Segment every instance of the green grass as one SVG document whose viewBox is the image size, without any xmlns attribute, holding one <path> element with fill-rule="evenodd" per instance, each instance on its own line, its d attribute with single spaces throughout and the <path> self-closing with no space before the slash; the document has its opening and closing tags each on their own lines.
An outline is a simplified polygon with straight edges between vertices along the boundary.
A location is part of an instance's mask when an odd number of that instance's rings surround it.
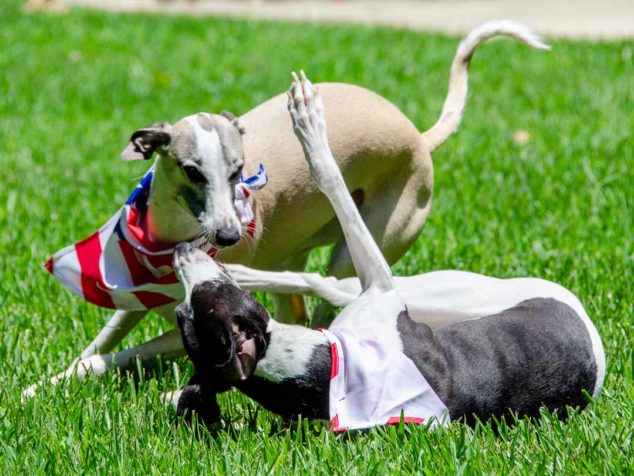
<svg viewBox="0 0 634 476">
<path fill-rule="evenodd" d="M 0 5 L 0 231 L 0 470 L 1 474 L 70 473 L 174 474 L 293 473 L 383 474 L 396 473 L 632 474 L 634 414 L 634 326 L 633 125 L 634 87 L 633 43 L 554 42 L 552 53 L 535 52 L 508 41 L 490 43 L 477 52 L 471 71 L 469 104 L 460 131 L 434 155 L 436 182 L 433 213 L 417 243 L 393 269 L 402 274 L 447 268 L 465 269 L 502 277 L 532 275 L 556 281 L 577 292 L 603 337 L 608 363 L 605 389 L 599 400 L 563 424 L 547 414 L 538 422 L 524 420 L 496 434 L 488 425 L 470 429 L 458 424 L 431 433 L 423 428 L 378 428 L 365 434 L 337 436 L 303 424 L 293 431 L 280 429 L 279 420 L 234 392 L 222 399 L 223 412 L 236 427 L 213 438 L 202 430 L 177 425 L 173 413 L 163 408 L 158 395 L 183 383 L 192 369 L 184 359 L 136 379 L 114 375 L 49 389 L 21 406 L 20 389 L 67 366 L 103 323 L 109 313 L 78 300 L 43 271 L 42 264 L 51 253 L 95 230 L 122 202 L 148 164 L 119 162 L 118 155 L 134 128 L 158 120 L 172 120 L 199 110 L 243 112 L 288 87 L 290 70 L 304 68 L 314 80 L 354 82 L 379 92 L 399 107 L 423 130 L 438 117 L 457 39 L 383 29 L 349 28 L 151 16 L 125 16 L 75 11 L 68 15 L 21 16 L 14 1 Z M 149 318 L 123 344 L 139 343 L 167 329 L 159 318 Z M 529 131 L 531 142 L 519 147 L 512 139 L 516 130 Z M 312 258 L 310 268 L 323 271 L 325 252 Z"/>
</svg>

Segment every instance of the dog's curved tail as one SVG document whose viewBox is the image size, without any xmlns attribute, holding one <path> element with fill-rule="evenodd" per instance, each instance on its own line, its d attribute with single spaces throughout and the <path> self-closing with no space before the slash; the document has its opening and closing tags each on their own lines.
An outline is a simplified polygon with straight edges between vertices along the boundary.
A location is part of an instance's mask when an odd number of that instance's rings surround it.
<svg viewBox="0 0 634 476">
<path fill-rule="evenodd" d="M 430 129 L 422 133 L 422 137 L 430 152 L 437 148 L 452 134 L 456 131 L 460 124 L 467 97 L 468 87 L 468 70 L 469 64 L 477 47 L 487 40 L 497 36 L 507 36 L 515 39 L 533 48 L 545 50 L 551 49 L 539 37 L 523 24 L 510 20 L 498 20 L 488 22 L 471 31 L 462 41 L 458 47 L 451 69 L 447 96 L 439 119 Z"/>
</svg>

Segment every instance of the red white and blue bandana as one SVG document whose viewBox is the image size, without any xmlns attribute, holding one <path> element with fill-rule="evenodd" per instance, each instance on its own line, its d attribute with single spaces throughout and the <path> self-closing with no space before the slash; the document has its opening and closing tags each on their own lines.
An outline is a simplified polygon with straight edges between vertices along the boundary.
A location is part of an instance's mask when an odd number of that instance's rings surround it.
<svg viewBox="0 0 634 476">
<path fill-rule="evenodd" d="M 147 231 L 143 226 L 154 169 L 153 166 L 146 174 L 119 211 L 97 231 L 86 238 L 57 252 L 45 264 L 46 269 L 61 281 L 63 285 L 87 301 L 102 307 L 123 310 L 144 310 L 160 307 L 183 299 L 184 293 L 173 267 L 173 249 L 176 243 L 158 243 L 151 241 Z M 249 236 L 254 237 L 256 228 L 254 213 L 248 200 L 251 191 L 262 189 L 269 180 L 261 164 L 258 171 L 254 176 L 239 180 L 235 187 L 235 207 L 237 215 Z M 218 251 L 202 236 L 191 242 L 214 258 Z"/>
</svg>

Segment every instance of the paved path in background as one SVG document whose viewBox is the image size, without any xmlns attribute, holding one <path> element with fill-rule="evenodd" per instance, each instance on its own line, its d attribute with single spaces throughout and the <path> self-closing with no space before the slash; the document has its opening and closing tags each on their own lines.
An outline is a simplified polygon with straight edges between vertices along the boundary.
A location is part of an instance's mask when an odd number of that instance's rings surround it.
<svg viewBox="0 0 634 476">
<path fill-rule="evenodd" d="M 491 19 L 510 18 L 522 21 L 544 36 L 589 39 L 613 39 L 634 38 L 634 0 L 440 0 L 406 1 L 288 1 L 154 0 L 47 0 L 32 0 L 33 4 L 46 3 L 57 9 L 67 6 L 79 6 L 114 11 L 139 12 L 158 12 L 271 20 L 310 21 L 331 23 L 383 25 L 407 28 L 415 30 L 463 34 L 478 24 Z"/>
</svg>

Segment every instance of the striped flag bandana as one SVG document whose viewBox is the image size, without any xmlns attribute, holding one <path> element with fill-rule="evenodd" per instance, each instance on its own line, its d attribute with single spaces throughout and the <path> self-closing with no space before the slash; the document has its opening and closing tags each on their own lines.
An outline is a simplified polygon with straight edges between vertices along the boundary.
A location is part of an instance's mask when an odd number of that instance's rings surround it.
<svg viewBox="0 0 634 476">
<path fill-rule="evenodd" d="M 155 243 L 150 240 L 147 231 L 141 226 L 147 205 L 154 169 L 154 165 L 146 174 L 119 211 L 97 231 L 86 238 L 55 253 L 45 264 L 46 269 L 61 281 L 63 285 L 85 300 L 102 307 L 123 310 L 147 310 L 183 300 L 184 292 L 173 268 L 173 249 L 176 244 Z M 268 177 L 261 163 L 258 172 L 253 176 L 240 180 L 235 186 L 235 199 L 234 204 L 237 216 L 250 237 L 255 237 L 256 226 L 254 214 L 248 199 L 252 191 L 262 189 L 268 182 Z M 214 257 L 219 251 L 202 235 L 192 241 L 193 245 Z"/>
</svg>

